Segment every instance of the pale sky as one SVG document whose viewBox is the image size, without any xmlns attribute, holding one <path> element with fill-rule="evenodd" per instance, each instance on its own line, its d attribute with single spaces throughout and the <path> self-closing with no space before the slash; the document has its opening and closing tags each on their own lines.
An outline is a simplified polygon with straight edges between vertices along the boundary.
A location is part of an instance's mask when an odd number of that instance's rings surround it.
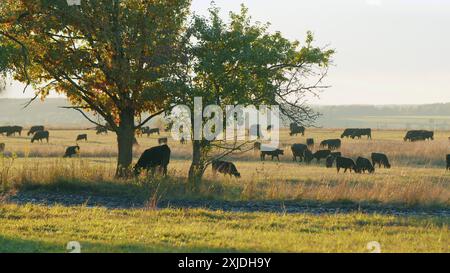
<svg viewBox="0 0 450 273">
<path fill-rule="evenodd" d="M 307 30 L 313 31 L 319 46 L 329 45 L 337 51 L 334 61 L 334 66 L 330 71 L 325 83 L 333 87 L 324 92 L 319 100 L 312 100 L 311 103 L 326 104 L 415 104 L 445 102 L 450 102 L 450 1 L 446 0 L 278 0 L 215 0 L 216 5 L 221 8 L 225 17 L 230 10 L 238 11 L 242 2 L 249 8 L 249 12 L 255 21 L 270 22 L 272 31 L 280 31 L 288 38 L 303 41 Z M 205 14 L 210 2 L 205 0 L 193 0 L 192 10 L 199 14 Z M 24 97 L 17 85 L 12 85 L 3 97 Z M 32 95 L 30 90 L 28 96 Z"/>
</svg>

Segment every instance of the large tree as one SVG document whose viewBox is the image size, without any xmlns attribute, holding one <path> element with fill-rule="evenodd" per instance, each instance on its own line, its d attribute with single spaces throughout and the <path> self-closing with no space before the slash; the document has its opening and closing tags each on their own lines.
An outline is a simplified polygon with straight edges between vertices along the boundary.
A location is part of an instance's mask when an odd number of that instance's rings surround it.
<svg viewBox="0 0 450 273">
<path fill-rule="evenodd" d="M 218 8 L 212 7 L 208 18 L 195 16 L 186 33 L 184 43 L 183 57 L 180 61 L 171 89 L 179 91 L 178 102 L 187 105 L 193 110 L 194 104 L 194 97 L 202 97 L 203 105 L 216 104 L 225 109 L 225 105 L 278 105 L 282 114 L 290 120 L 302 125 L 311 125 L 318 115 L 305 103 L 309 95 L 316 95 L 318 91 L 327 87 L 322 85 L 322 81 L 326 75 L 329 64 L 334 51 L 313 46 L 313 35 L 308 32 L 306 41 L 302 44 L 297 41 L 291 41 L 285 38 L 278 32 L 272 33 L 268 32 L 268 25 L 253 23 L 247 13 L 247 9 L 243 5 L 240 13 L 230 13 L 230 23 L 225 23 L 220 17 Z M 190 181 L 196 185 L 200 181 L 207 166 L 215 159 L 220 158 L 236 151 L 242 151 L 242 142 L 211 141 L 203 140 L 193 140 L 193 157 L 189 175 Z M 202 121 L 207 123 L 207 118 Z"/>
<path fill-rule="evenodd" d="M 152 118 L 166 110 L 170 103 L 170 95 L 167 89 L 163 88 L 178 52 L 179 40 L 189 8 L 190 0 L 113 0 L 81 1 L 81 6 L 68 6 L 66 0 L 1 0 L 0 5 L 0 18 L 8 18 L 0 20 L 0 48 L 12 47 L 25 53 L 8 60 L 8 68 L 15 80 L 31 83 L 38 97 L 45 98 L 53 90 L 66 95 L 75 109 L 81 112 L 88 118 L 83 111 L 93 111 L 104 119 L 109 127 L 117 134 L 118 154 L 117 177 L 126 175 L 132 162 L 132 147 L 135 131 Z M 135 121 L 144 113 L 149 117 L 139 123 Z"/>
</svg>

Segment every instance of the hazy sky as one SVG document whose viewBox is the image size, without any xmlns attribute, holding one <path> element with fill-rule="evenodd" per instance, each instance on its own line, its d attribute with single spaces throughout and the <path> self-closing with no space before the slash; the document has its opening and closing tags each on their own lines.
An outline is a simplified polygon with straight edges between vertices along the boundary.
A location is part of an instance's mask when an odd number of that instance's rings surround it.
<svg viewBox="0 0 450 273">
<path fill-rule="evenodd" d="M 271 31 L 280 30 L 287 38 L 303 41 L 308 29 L 314 32 L 318 45 L 329 45 L 337 51 L 334 61 L 335 65 L 330 71 L 326 83 L 333 86 L 321 95 L 321 99 L 311 102 L 323 104 L 414 104 L 444 102 L 450 102 L 450 1 L 441 0 L 309 0 L 215 0 L 216 5 L 222 9 L 224 17 L 231 10 L 236 11 L 240 8 L 240 4 L 244 3 L 255 21 L 271 22 Z M 205 15 L 210 2 L 203 0 L 193 0 L 193 11 Z M 18 88 L 14 85 L 5 96 L 12 97 L 21 96 Z"/>
</svg>

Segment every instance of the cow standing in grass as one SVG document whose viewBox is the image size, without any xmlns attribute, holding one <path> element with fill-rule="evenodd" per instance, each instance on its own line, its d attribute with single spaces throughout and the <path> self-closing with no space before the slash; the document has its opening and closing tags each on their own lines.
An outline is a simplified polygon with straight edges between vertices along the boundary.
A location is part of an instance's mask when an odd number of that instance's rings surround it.
<svg viewBox="0 0 450 273">
<path fill-rule="evenodd" d="M 77 136 L 76 141 L 80 141 L 83 140 L 87 142 L 88 141 L 87 136 L 87 134 L 81 134 Z"/>
<path fill-rule="evenodd" d="M 17 133 L 20 137 L 23 129 L 23 127 L 19 126 L 12 126 L 10 127 L 9 128 L 9 129 L 7 133 L 7 136 L 11 136 L 14 135 L 14 137 Z"/>
<path fill-rule="evenodd" d="M 297 161 L 297 157 L 299 158 L 299 162 L 302 162 L 304 158 L 304 154 L 307 149 L 308 149 L 307 145 L 303 144 L 294 144 L 291 146 L 291 150 L 293 155 L 293 161 Z"/>
<path fill-rule="evenodd" d="M 75 155 L 79 154 L 80 148 L 78 145 L 76 146 L 71 146 L 67 148 L 64 156 L 62 157 L 66 158 L 70 158 Z"/>
<path fill-rule="evenodd" d="M 380 169 L 382 165 L 385 168 L 391 168 L 391 163 L 390 165 L 388 157 L 384 154 L 380 153 L 372 153 L 371 156 L 372 161 L 372 165 L 375 167 L 378 163 L 378 165 Z"/>
<path fill-rule="evenodd" d="M 370 173 L 374 173 L 375 170 L 370 160 L 366 158 L 360 157 L 359 156 L 356 162 L 356 172 L 359 173 L 364 173 L 367 171 Z"/>
<path fill-rule="evenodd" d="M 233 176 L 240 179 L 241 175 L 238 171 L 235 165 L 231 162 L 224 161 L 220 160 L 214 160 L 212 163 L 212 170 L 215 176 L 217 172 L 227 175 Z"/>
<path fill-rule="evenodd" d="M 40 125 L 38 126 L 32 126 L 29 131 L 28 130 L 27 136 L 33 135 L 37 132 L 46 130 L 45 129 L 45 127 Z"/>
<path fill-rule="evenodd" d="M 340 139 L 328 139 L 326 140 L 325 140 L 320 143 L 320 147 L 323 148 L 328 148 L 330 150 L 336 150 L 341 148 L 342 142 Z"/>
<path fill-rule="evenodd" d="M 49 132 L 47 131 L 40 131 L 36 132 L 31 140 L 31 143 L 35 143 L 33 142 L 38 141 L 42 142 L 45 139 L 47 142 L 48 144 L 49 140 Z"/>
<path fill-rule="evenodd" d="M 157 166 L 160 168 L 164 176 L 168 175 L 167 174 L 167 168 L 170 161 L 171 152 L 170 148 L 166 145 L 159 146 L 153 147 L 143 152 L 137 163 L 134 167 L 134 173 L 137 177 L 143 170 L 150 171 L 153 175 Z"/>
<path fill-rule="evenodd" d="M 295 123 L 291 123 L 290 126 L 290 131 L 289 135 L 291 136 L 301 134 L 303 137 L 305 134 L 305 130 L 306 130 L 304 126 L 299 126 L 299 125 Z"/>
<path fill-rule="evenodd" d="M 329 150 L 320 150 L 316 152 L 313 155 L 313 157 L 318 161 L 316 162 L 320 162 L 321 159 L 326 159 L 331 153 L 331 151 Z"/>
<path fill-rule="evenodd" d="M 278 161 L 280 161 L 279 156 L 284 154 L 284 151 L 280 149 L 271 149 L 273 150 L 268 149 L 264 149 L 262 146 L 260 154 L 261 161 L 265 161 L 265 157 L 266 155 L 271 156 L 271 159 L 273 162 L 274 158 L 277 158 Z"/>
<path fill-rule="evenodd" d="M 338 174 L 340 171 L 340 169 L 344 169 L 344 173 L 348 172 L 346 171 L 349 170 L 351 171 L 349 172 L 356 171 L 356 165 L 354 161 L 352 159 L 343 157 L 337 157 L 336 160 L 336 165 Z"/>
</svg>

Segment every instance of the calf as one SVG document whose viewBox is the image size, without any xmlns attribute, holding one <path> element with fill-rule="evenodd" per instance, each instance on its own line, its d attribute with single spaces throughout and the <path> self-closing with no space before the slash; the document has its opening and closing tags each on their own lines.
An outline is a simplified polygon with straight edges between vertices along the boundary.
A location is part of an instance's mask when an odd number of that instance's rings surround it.
<svg viewBox="0 0 450 273">
<path fill-rule="evenodd" d="M 321 159 L 326 159 L 331 153 L 331 151 L 329 150 L 320 150 L 315 153 L 314 153 L 313 157 L 318 161 L 316 162 L 320 162 Z"/>
<path fill-rule="evenodd" d="M 78 141 L 85 140 L 87 143 L 87 134 L 81 134 L 77 136 L 76 141 Z"/>
<path fill-rule="evenodd" d="M 49 132 L 47 131 L 39 131 L 37 132 L 33 135 L 33 136 L 31 140 L 31 143 L 34 143 L 34 141 L 38 141 L 42 142 L 43 139 L 46 139 L 47 143 L 49 142 Z"/>
<path fill-rule="evenodd" d="M 356 162 L 356 172 L 359 173 L 364 173 L 367 171 L 370 173 L 374 173 L 375 170 L 372 164 L 369 159 L 358 157 L 358 158 Z"/>
<path fill-rule="evenodd" d="M 5 151 L 5 147 L 6 147 L 5 143 L 0 143 L 0 153 L 3 153 Z"/>
<path fill-rule="evenodd" d="M 377 163 L 380 169 L 382 165 L 385 168 L 391 168 L 391 166 L 389 162 L 388 158 L 385 154 L 379 153 L 373 153 L 371 154 L 372 164 L 375 167 Z"/>
<path fill-rule="evenodd" d="M 214 160 L 212 163 L 212 170 L 214 175 L 216 175 L 217 172 L 221 173 L 225 175 L 235 176 L 236 178 L 240 178 L 241 176 L 236 167 L 233 163 L 225 161 L 218 160 Z"/>
<path fill-rule="evenodd" d="M 143 169 L 147 171 L 151 171 L 153 175 L 156 167 L 160 167 L 162 169 L 163 175 L 167 176 L 167 167 L 170 161 L 171 152 L 170 148 L 166 145 L 159 146 L 153 147 L 145 151 L 141 156 L 137 163 L 134 167 L 134 172 L 135 176 L 139 175 Z"/>
<path fill-rule="evenodd" d="M 343 157 L 338 157 L 336 158 L 336 162 L 337 172 L 339 173 L 341 168 L 345 169 L 344 170 L 344 173 L 348 171 L 346 170 L 355 171 L 356 169 L 356 165 L 354 161 L 352 159 Z"/>
<path fill-rule="evenodd" d="M 265 156 L 267 155 L 271 156 L 271 157 L 272 162 L 275 157 L 276 157 L 279 162 L 279 155 L 283 155 L 284 153 L 284 151 L 279 149 L 274 149 L 276 150 L 261 150 L 261 154 L 260 155 L 261 161 L 263 161 L 265 160 Z"/>
<path fill-rule="evenodd" d="M 67 148 L 64 156 L 62 157 L 66 158 L 70 158 L 75 155 L 79 154 L 80 148 L 78 145 L 76 146 L 71 146 Z"/>
<path fill-rule="evenodd" d="M 160 138 L 158 139 L 158 143 L 159 145 L 166 144 L 167 144 L 168 140 L 168 138 L 166 137 L 162 138 Z"/>
<path fill-rule="evenodd" d="M 28 132 L 27 135 L 28 136 L 35 134 L 37 132 L 46 130 L 45 129 L 45 127 L 40 125 L 38 126 L 32 126 Z"/>
<path fill-rule="evenodd" d="M 445 169 L 450 170 L 450 155 L 449 153 L 446 157 L 447 168 Z"/>
<path fill-rule="evenodd" d="M 291 150 L 293 155 L 293 161 L 297 161 L 297 157 L 299 157 L 299 162 L 302 162 L 304 158 L 304 154 L 307 149 L 308 149 L 307 145 L 301 144 L 294 144 L 291 146 Z"/>
</svg>

